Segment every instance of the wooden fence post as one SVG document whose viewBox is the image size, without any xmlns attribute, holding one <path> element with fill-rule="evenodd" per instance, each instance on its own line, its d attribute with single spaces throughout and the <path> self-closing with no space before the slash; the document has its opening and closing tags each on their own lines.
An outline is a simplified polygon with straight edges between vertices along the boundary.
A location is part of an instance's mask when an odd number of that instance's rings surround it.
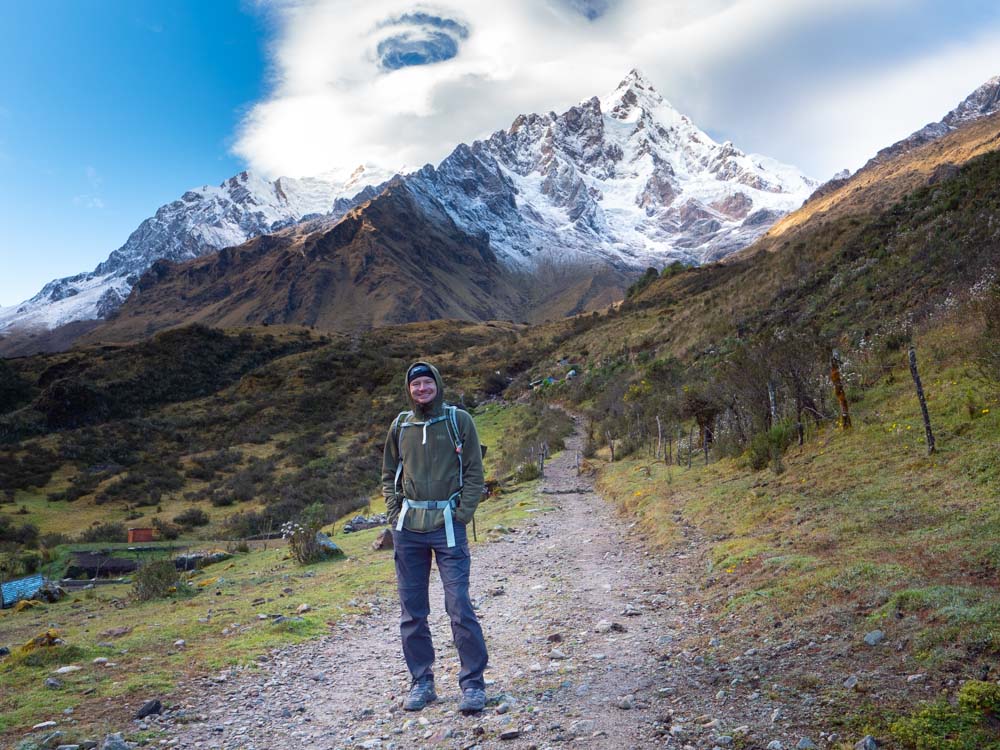
<svg viewBox="0 0 1000 750">
<path fill-rule="evenodd" d="M 831 356 L 831 380 L 834 386 L 835 393 L 840 406 L 840 425 L 842 429 L 849 429 L 852 427 L 847 400 L 840 372 L 840 361 L 839 354 L 834 350 Z"/>
<path fill-rule="evenodd" d="M 927 406 L 925 397 L 917 367 L 915 348 L 911 345 L 908 351 L 909 368 L 914 381 L 916 390 L 922 413 L 928 455 L 935 453 L 935 439 L 932 430 Z"/>
</svg>

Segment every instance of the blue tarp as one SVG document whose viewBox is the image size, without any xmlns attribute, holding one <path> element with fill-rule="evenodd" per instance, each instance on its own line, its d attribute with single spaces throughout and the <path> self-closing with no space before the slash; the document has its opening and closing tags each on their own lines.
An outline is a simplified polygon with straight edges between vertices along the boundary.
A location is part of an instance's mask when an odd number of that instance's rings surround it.
<svg viewBox="0 0 1000 750">
<path fill-rule="evenodd" d="M 0 607 L 6 608 L 23 599 L 31 599 L 45 584 L 44 576 L 40 574 L 29 576 L 0 584 Z"/>
</svg>

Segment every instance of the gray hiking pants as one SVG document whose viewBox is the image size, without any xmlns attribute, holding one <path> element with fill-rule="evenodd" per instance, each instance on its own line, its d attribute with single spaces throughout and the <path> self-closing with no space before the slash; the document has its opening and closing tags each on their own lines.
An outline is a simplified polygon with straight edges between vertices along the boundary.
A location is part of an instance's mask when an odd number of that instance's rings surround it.
<svg viewBox="0 0 1000 750">
<path fill-rule="evenodd" d="M 436 561 L 444 589 L 446 610 L 450 618 L 453 639 L 461 661 L 459 687 L 484 689 L 483 672 L 487 665 L 488 655 L 481 628 L 472 606 L 469 591 L 471 560 L 464 524 L 455 523 L 455 547 L 448 547 L 444 528 L 425 533 L 407 530 L 393 531 L 395 565 L 401 609 L 400 629 L 405 660 L 414 681 L 433 677 L 432 667 L 435 655 L 427 619 L 430 611 L 429 583 L 432 555 Z"/>
</svg>

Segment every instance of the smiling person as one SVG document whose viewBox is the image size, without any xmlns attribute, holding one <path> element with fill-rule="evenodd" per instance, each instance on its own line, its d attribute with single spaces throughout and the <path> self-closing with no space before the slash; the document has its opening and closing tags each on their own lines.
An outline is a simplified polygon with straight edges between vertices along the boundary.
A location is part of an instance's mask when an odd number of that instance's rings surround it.
<svg viewBox="0 0 1000 750">
<path fill-rule="evenodd" d="M 486 698 L 483 675 L 488 657 L 482 631 L 472 606 L 469 590 L 471 561 L 465 526 L 472 519 L 483 490 L 483 466 L 479 439 L 470 414 L 443 402 L 443 385 L 437 369 L 422 360 L 411 365 L 406 372 L 406 391 L 413 410 L 401 413 L 392 424 L 385 445 L 382 472 L 382 487 L 393 532 L 395 566 L 401 609 L 400 629 L 404 656 L 412 678 L 410 691 L 402 706 L 407 710 L 419 710 L 437 699 L 433 674 L 434 650 L 427 620 L 430 608 L 429 581 L 432 556 L 436 561 L 444 589 L 446 610 L 450 618 L 453 639 L 460 658 L 459 684 L 462 694 L 458 709 L 466 714 L 483 710 Z"/>
</svg>

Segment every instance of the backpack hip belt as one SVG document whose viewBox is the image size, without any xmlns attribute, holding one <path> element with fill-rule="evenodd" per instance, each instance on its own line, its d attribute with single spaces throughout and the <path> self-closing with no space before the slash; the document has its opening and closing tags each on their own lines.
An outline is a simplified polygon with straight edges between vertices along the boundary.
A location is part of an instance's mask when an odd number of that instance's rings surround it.
<svg viewBox="0 0 1000 750">
<path fill-rule="evenodd" d="M 456 546 L 453 511 L 456 504 L 455 499 L 461 493 L 457 493 L 447 500 L 428 500 L 422 501 L 409 499 L 404 497 L 396 526 L 396 531 L 403 531 L 406 513 L 409 509 L 436 510 L 442 510 L 444 515 L 447 547 L 451 548 Z"/>
</svg>

